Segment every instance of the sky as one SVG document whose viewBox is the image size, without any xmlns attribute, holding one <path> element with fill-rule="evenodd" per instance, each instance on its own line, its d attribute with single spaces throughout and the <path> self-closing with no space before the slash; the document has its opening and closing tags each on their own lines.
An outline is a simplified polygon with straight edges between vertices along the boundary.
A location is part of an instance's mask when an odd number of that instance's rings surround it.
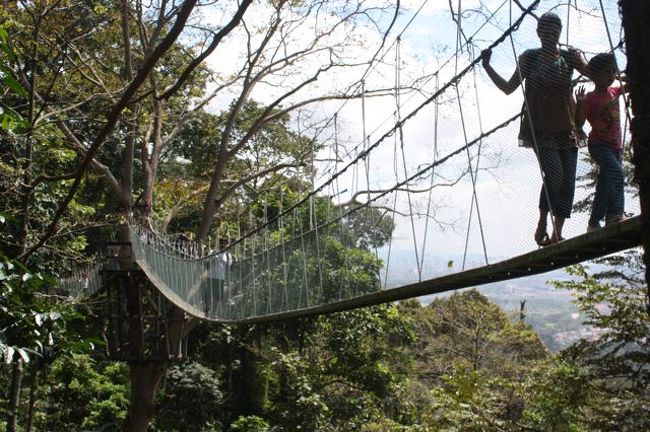
<svg viewBox="0 0 650 432">
<path fill-rule="evenodd" d="M 389 95 L 345 102 L 334 101 L 311 106 L 313 118 L 325 121 L 337 113 L 336 134 L 333 125 L 320 137 L 329 147 L 320 155 L 321 159 L 334 159 L 333 148 L 338 148 L 340 161 L 319 163 L 316 186 L 325 184 L 332 175 L 357 157 L 366 144 L 375 146 L 367 159 L 351 167 L 336 181 L 324 187 L 324 192 L 346 202 L 354 192 L 389 188 L 438 158 L 442 158 L 520 111 L 523 99 L 521 89 L 508 96 L 496 89 L 480 66 L 463 76 L 456 87 L 451 86 L 435 102 L 423 106 L 400 130 L 383 139 L 398 118 L 406 118 L 486 47 L 509 26 L 511 6 L 513 21 L 520 16 L 520 10 L 508 0 L 466 0 L 451 3 L 462 8 L 461 24 L 465 35 L 472 37 L 473 49 L 465 48 L 456 55 L 457 26 L 451 17 L 448 0 L 409 0 L 402 3 L 404 10 L 397 20 L 376 63 L 365 78 L 365 90 L 389 89 Z M 403 213 L 429 213 L 429 217 L 395 216 L 396 226 L 391 244 L 377 251 L 387 264 L 388 277 L 420 279 L 460 270 L 481 265 L 517 255 L 534 249 L 533 233 L 537 217 L 537 204 L 541 182 L 538 164 L 532 150 L 517 147 L 518 122 L 514 122 L 465 152 L 461 152 L 436 169 L 432 192 L 390 194 L 376 203 Z M 610 51 L 610 45 L 599 0 L 571 0 L 570 8 L 563 2 L 543 0 L 535 13 L 553 10 L 564 20 L 561 42 L 582 49 L 588 58 L 599 52 Z M 377 50 L 381 37 L 392 18 L 392 14 L 378 15 L 376 27 L 360 23 L 356 29 L 337 28 L 331 38 L 344 43 L 341 55 L 353 60 L 366 58 Z M 535 31 L 536 21 L 529 15 L 510 39 L 495 48 L 492 61 L 494 68 L 506 79 L 515 70 L 515 57 L 526 49 L 539 47 Z M 296 96 L 296 100 L 335 91 L 360 78 L 366 67 L 357 67 L 324 75 L 314 84 Z M 291 69 L 299 75 L 286 75 L 280 81 L 258 86 L 250 97 L 267 103 L 305 74 L 313 72 L 323 58 L 316 56 Z M 225 75 L 234 71 L 244 55 L 244 36 L 240 35 L 229 40 L 208 59 L 208 65 Z M 317 30 L 336 20 L 336 2 L 326 2 L 331 7 L 292 29 L 290 48 L 303 46 Z M 622 35 L 616 0 L 602 0 L 613 45 L 617 45 Z M 257 4 L 245 15 L 251 30 L 267 23 L 271 10 Z M 574 236 L 585 231 L 588 214 L 576 214 L 566 223 L 565 236 Z M 224 95 L 214 100 L 211 110 L 218 111 L 229 105 L 231 97 Z M 430 171 L 412 186 L 416 189 L 428 189 L 431 180 Z M 578 175 L 588 170 L 586 149 L 581 149 Z M 639 213 L 638 201 L 627 196 L 626 211 Z M 416 91 L 400 91 L 397 98 L 394 89 L 398 81 L 402 86 L 411 85 Z M 468 160 L 477 172 L 475 176 L 458 176 L 468 170 Z M 578 188 L 575 199 L 582 198 L 592 190 Z M 618 50 L 619 67 L 624 68 L 625 58 Z M 217 13 L 209 19 L 222 23 Z M 295 18 L 289 15 L 283 18 L 288 22 Z M 492 18 L 486 24 L 485 17 L 492 14 Z"/>
</svg>

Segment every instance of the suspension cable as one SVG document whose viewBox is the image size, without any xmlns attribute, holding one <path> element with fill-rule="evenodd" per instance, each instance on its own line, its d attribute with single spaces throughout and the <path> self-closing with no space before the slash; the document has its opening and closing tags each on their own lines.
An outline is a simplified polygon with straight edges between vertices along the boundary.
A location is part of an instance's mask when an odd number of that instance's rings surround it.
<svg viewBox="0 0 650 432">
<path fill-rule="evenodd" d="M 608 40 L 612 54 L 615 54 L 615 49 L 611 35 L 608 23 L 606 14 L 602 0 L 599 0 L 600 7 Z M 620 91 L 624 102 L 626 118 L 627 122 L 631 122 L 630 114 L 628 108 L 627 110 L 628 104 L 627 97 L 624 91 Z M 624 84 L 621 78 L 619 69 L 616 61 L 614 61 L 617 73 L 617 78 L 623 90 Z"/>
<path fill-rule="evenodd" d="M 468 220 L 468 225 L 463 256 L 462 269 L 465 269 L 467 255 L 473 215 L 474 203 L 476 206 L 476 210 L 486 266 L 489 263 L 485 238 L 476 189 L 476 184 L 478 177 L 481 156 L 482 144 L 482 140 L 479 140 L 477 149 L 476 172 L 473 172 L 469 150 L 467 150 L 468 159 L 471 176 L 473 193 L 472 194 L 472 199 L 470 203 L 470 212 Z M 474 69 L 473 74 L 473 81 L 478 115 L 479 129 L 481 134 L 483 133 L 482 120 L 479 97 L 476 82 L 476 72 Z M 467 141 L 467 137 L 462 106 L 457 87 L 456 91 L 460 109 L 461 121 L 463 128 L 464 139 Z M 472 47 L 470 54 L 474 59 L 474 51 Z"/>
<path fill-rule="evenodd" d="M 464 271 L 471 229 L 471 225 L 473 217 L 474 204 L 476 204 L 476 209 L 485 259 L 485 263 L 488 264 L 488 260 L 482 222 L 476 189 L 476 179 L 478 172 L 480 157 L 481 140 L 479 144 L 478 158 L 476 168 L 476 175 L 472 163 L 472 158 L 468 147 L 466 152 L 469 170 L 472 186 L 472 195 L 470 205 L 470 210 L 463 257 L 462 268 Z M 453 87 L 455 87 L 456 99 L 458 103 L 460 117 L 464 140 L 467 144 L 468 139 L 464 113 L 461 100 L 458 84 Z M 456 38 L 457 50 L 460 45 L 463 34 L 461 29 L 462 17 L 462 0 L 458 0 L 457 22 L 457 34 Z M 458 58 L 455 65 L 457 73 L 458 63 Z"/>
<path fill-rule="evenodd" d="M 426 249 L 426 244 L 428 233 L 429 219 L 429 215 L 431 207 L 435 176 L 435 168 L 432 168 L 431 173 L 431 179 L 428 193 L 427 206 L 424 230 L 422 244 L 420 268 L 423 268 L 424 264 L 424 257 Z M 438 127 L 439 105 L 437 99 L 434 103 L 434 126 L 433 149 L 433 164 L 435 165 L 438 154 Z M 439 79 L 436 73 L 436 90 L 439 85 Z"/>
<path fill-rule="evenodd" d="M 443 68 L 449 64 L 452 60 L 456 60 L 459 54 L 473 39 L 492 19 L 510 0 L 504 0 L 485 20 L 472 35 L 468 38 L 466 40 L 459 49 L 448 58 L 442 65 L 438 64 L 438 69 L 427 79 L 421 82 L 420 87 L 415 89 L 414 95 L 415 94 L 422 90 L 420 89 L 430 82 L 435 76 L 441 72 Z M 383 123 L 381 123 L 377 127 L 368 134 L 368 138 L 378 130 Z M 360 146 L 365 145 L 362 139 L 352 150 L 356 150 Z M 336 112 L 340 112 L 349 101 L 347 99 Z M 411 96 L 404 101 L 404 104 L 409 103 L 413 96 Z M 394 42 L 386 49 L 386 53 L 389 51 L 396 42 Z M 418 10 L 418 14 L 426 2 L 426 0 L 425 1 Z M 406 26 L 400 35 L 406 31 L 407 27 Z M 413 21 L 414 17 L 410 20 Z M 329 170 L 325 172 L 329 173 Z"/>
</svg>

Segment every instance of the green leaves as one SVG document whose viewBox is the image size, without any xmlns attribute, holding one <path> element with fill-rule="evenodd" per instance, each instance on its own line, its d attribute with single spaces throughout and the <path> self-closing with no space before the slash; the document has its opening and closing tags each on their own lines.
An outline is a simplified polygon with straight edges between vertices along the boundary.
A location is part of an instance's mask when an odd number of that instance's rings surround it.
<svg viewBox="0 0 650 432">
<path fill-rule="evenodd" d="M 73 354 L 69 356 L 57 359 L 52 365 L 51 371 L 48 375 L 49 381 L 46 383 L 50 397 L 48 414 L 39 430 L 117 430 L 117 426 L 126 415 L 126 410 L 128 403 L 128 369 L 124 363 L 108 363 L 97 362 L 86 355 Z M 107 425 L 113 425 L 113 427 L 102 429 Z"/>
<path fill-rule="evenodd" d="M 35 321 L 38 327 L 42 326 L 47 320 L 51 321 L 55 321 L 61 318 L 61 314 L 57 312 L 48 312 L 44 313 L 34 313 L 34 315 Z"/>
<path fill-rule="evenodd" d="M 46 290 L 54 284 L 39 273 L 29 272 L 22 264 L 0 257 L 0 312 L 0 354 L 2 362 L 9 364 L 16 361 L 31 362 L 35 356 L 40 360 L 52 360 L 51 356 L 55 352 L 62 354 L 90 349 L 98 342 L 102 344 L 101 340 L 84 340 L 68 327 L 70 321 L 79 317 L 72 304 L 60 300 L 60 298 L 46 295 Z"/>
<path fill-rule="evenodd" d="M 11 71 L 6 67 L 0 67 L 0 81 L 5 87 L 9 87 L 17 95 L 23 97 L 27 97 L 27 92 L 17 80 L 13 76 Z"/>
<path fill-rule="evenodd" d="M 168 370 L 166 376 L 166 389 L 164 402 L 161 407 L 156 423 L 160 431 L 204 430 L 203 426 L 207 423 L 214 424 L 218 423 L 223 396 L 219 387 L 219 375 L 213 370 L 196 362 L 187 362 L 181 365 L 175 365 Z"/>
<path fill-rule="evenodd" d="M 241 416 L 234 422 L 230 426 L 230 430 L 233 432 L 268 432 L 271 430 L 268 423 L 262 417 L 251 415 L 253 416 Z"/>
<path fill-rule="evenodd" d="M 5 55 L 0 55 L 0 85 L 11 90 L 15 96 L 22 97 L 27 97 L 27 92 L 25 89 L 15 77 L 8 63 L 13 60 L 15 56 L 11 48 L 7 43 L 7 31 L 1 23 L 0 26 L 0 52 Z M 25 126 L 23 119 L 18 112 L 0 102 L 0 128 L 9 131 L 13 131 Z"/>
<path fill-rule="evenodd" d="M 15 347 L 3 344 L 0 340 L 0 354 L 3 359 L 5 364 L 9 365 L 15 360 L 20 359 L 25 363 L 29 363 L 30 357 L 27 349 L 23 348 Z"/>
</svg>

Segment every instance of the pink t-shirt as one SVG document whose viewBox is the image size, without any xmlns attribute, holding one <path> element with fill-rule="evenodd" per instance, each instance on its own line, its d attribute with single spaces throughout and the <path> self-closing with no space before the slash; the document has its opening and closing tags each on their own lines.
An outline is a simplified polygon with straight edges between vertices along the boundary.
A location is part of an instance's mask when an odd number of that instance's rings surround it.
<svg viewBox="0 0 650 432">
<path fill-rule="evenodd" d="M 619 103 L 618 98 L 621 94 L 621 87 L 609 87 L 604 91 L 593 91 L 587 94 L 584 103 L 585 115 L 591 126 L 591 130 L 589 134 L 589 143 L 600 142 L 606 143 L 617 149 L 622 149 L 619 107 Z"/>
</svg>

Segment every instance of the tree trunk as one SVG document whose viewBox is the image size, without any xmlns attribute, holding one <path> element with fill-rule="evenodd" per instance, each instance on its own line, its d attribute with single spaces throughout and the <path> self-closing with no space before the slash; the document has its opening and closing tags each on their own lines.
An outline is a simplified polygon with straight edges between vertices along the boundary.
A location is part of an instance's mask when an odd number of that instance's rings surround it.
<svg viewBox="0 0 650 432">
<path fill-rule="evenodd" d="M 264 358 L 259 354 L 263 351 L 264 341 L 264 337 L 262 333 L 254 330 L 239 356 L 241 363 L 241 370 L 235 375 L 236 379 L 235 394 L 234 398 L 235 402 L 234 410 L 236 414 L 247 416 L 254 415 L 258 416 L 263 415 L 265 408 L 268 403 L 269 379 L 268 374 L 264 373 Z"/>
<path fill-rule="evenodd" d="M 621 8 L 623 25 L 625 34 L 628 84 L 633 116 L 631 124 L 631 130 L 634 156 L 633 161 L 635 167 L 634 176 L 639 186 L 642 224 L 641 238 L 644 249 L 644 262 L 646 269 L 645 277 L 648 288 L 648 296 L 646 305 L 650 314 L 650 88 L 648 84 L 650 76 L 650 2 L 635 0 L 620 0 L 619 4 Z"/>
<path fill-rule="evenodd" d="M 224 133 L 220 146 L 215 167 L 206 197 L 206 198 L 197 236 L 197 241 L 204 241 L 208 236 L 215 212 L 218 206 L 217 196 L 219 192 L 219 188 L 229 159 L 228 155 L 226 134 Z"/>
<path fill-rule="evenodd" d="M 130 380 L 131 388 L 129 406 L 126 418 L 123 427 L 123 432 L 147 432 L 150 421 L 156 412 L 155 397 L 156 392 L 165 371 L 165 363 L 161 361 L 132 361 L 130 364 Z"/>
<path fill-rule="evenodd" d="M 39 370 L 36 365 L 32 364 L 30 377 L 29 382 L 29 391 L 30 389 L 29 399 L 28 414 L 26 428 L 26 432 L 31 432 L 33 427 L 34 413 L 34 407 L 35 407 L 38 378 L 38 374 Z"/>
<path fill-rule="evenodd" d="M 191 326 L 184 311 L 171 304 L 167 318 L 168 319 L 167 342 L 164 347 L 148 346 L 145 338 L 142 306 L 145 287 L 142 281 L 129 276 L 126 291 L 126 309 L 128 328 L 127 342 L 130 373 L 130 396 L 128 412 L 122 428 L 126 432 L 142 432 L 147 431 L 150 421 L 156 413 L 155 395 L 166 369 L 168 358 L 177 358 L 181 356 L 182 341 Z M 130 259 L 130 253 L 129 249 L 122 251 L 123 259 L 120 264 L 123 270 L 128 269 L 131 264 Z M 122 226 L 120 232 L 120 240 L 127 243 L 129 239 L 129 226 Z"/>
<path fill-rule="evenodd" d="M 128 330 L 128 350 L 130 374 L 130 396 L 128 412 L 122 428 L 126 432 L 146 432 L 150 422 L 156 411 L 155 395 L 166 368 L 166 359 L 160 355 L 154 360 L 146 358 L 156 353 L 147 352 L 145 344 L 142 310 L 142 295 L 143 287 L 139 281 L 130 278 L 126 293 Z"/>
<path fill-rule="evenodd" d="M 17 430 L 18 406 L 20 401 L 20 397 L 22 381 L 22 361 L 18 360 L 13 363 L 12 376 L 12 380 L 8 397 L 7 416 L 6 432 L 16 432 Z"/>
<path fill-rule="evenodd" d="M 157 83 L 154 77 L 150 77 L 150 81 L 153 91 L 154 98 L 153 99 L 153 148 L 149 154 L 149 139 L 142 143 L 141 152 L 141 160 L 144 172 L 143 179 L 143 199 L 142 220 L 149 220 L 153 209 L 154 191 L 158 165 L 162 148 L 163 107 L 162 102 L 158 100 Z"/>
</svg>

